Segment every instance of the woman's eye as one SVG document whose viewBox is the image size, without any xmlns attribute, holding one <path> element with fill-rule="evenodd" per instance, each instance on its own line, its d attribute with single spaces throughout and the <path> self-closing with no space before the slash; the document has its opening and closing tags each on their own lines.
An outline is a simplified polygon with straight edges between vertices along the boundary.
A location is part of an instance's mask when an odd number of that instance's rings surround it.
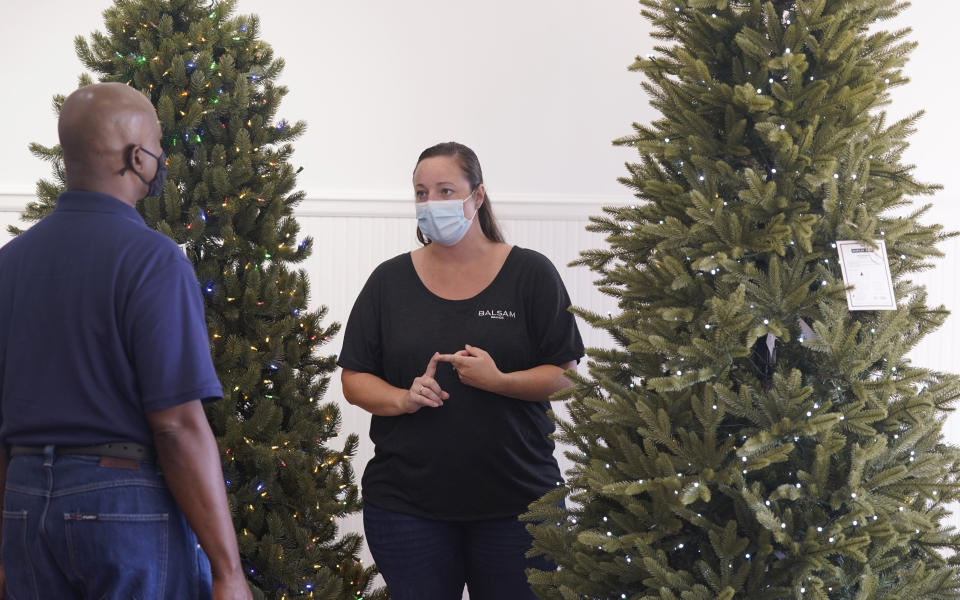
<svg viewBox="0 0 960 600">
<path fill-rule="evenodd" d="M 422 198 L 426 196 L 426 192 L 421 190 L 417 190 L 416 192 L 415 190 L 415 197 L 418 198 Z"/>
</svg>

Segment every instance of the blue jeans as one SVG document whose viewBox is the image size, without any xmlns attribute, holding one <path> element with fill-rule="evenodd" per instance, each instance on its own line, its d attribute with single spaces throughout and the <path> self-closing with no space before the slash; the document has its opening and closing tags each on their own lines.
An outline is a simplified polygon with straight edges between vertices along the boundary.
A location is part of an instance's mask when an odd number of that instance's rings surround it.
<svg viewBox="0 0 960 600">
<path fill-rule="evenodd" d="M 142 461 L 136 469 L 101 466 L 99 457 L 54 454 L 53 446 L 46 446 L 43 455 L 19 455 L 11 458 L 8 466 L 2 525 L 2 556 L 7 582 L 7 600 L 32 600 L 84 598 L 107 599 L 210 599 L 212 580 L 208 561 L 154 464 Z"/>
<path fill-rule="evenodd" d="M 531 559 L 524 557 L 532 544 L 531 536 L 516 518 L 456 522 L 434 520 L 392 512 L 364 502 L 363 517 L 365 535 L 376 565 L 382 574 L 393 600 L 460 600 L 466 584 L 471 600 L 537 600 L 528 584 L 525 572 L 526 567 L 552 571 L 554 564 L 542 557 Z"/>
</svg>

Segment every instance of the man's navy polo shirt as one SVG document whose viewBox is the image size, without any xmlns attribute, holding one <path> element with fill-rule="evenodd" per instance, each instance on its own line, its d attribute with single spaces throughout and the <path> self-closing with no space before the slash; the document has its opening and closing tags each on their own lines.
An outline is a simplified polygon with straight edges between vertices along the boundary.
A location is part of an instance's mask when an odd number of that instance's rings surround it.
<svg viewBox="0 0 960 600">
<path fill-rule="evenodd" d="M 196 399 L 210 400 L 221 397 L 222 389 L 212 365 L 201 294 L 193 267 L 173 240 L 149 228 L 134 208 L 113 197 L 92 192 L 68 191 L 59 197 L 55 211 L 0 249 L 0 445 L 90 445 L 125 440 L 152 446 L 152 434 L 144 414 Z"/>
</svg>

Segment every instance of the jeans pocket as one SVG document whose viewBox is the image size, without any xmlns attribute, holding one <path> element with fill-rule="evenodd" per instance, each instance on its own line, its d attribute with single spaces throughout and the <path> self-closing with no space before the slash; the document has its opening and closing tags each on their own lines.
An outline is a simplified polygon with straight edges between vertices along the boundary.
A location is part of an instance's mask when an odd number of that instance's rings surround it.
<svg viewBox="0 0 960 600">
<path fill-rule="evenodd" d="M 30 550 L 27 545 L 28 535 L 27 528 L 28 514 L 27 510 L 9 511 L 5 509 L 2 513 L 3 527 L 3 536 L 2 549 L 0 553 L 7 581 L 8 593 L 12 598 L 13 591 L 37 589 L 36 575 L 30 560 Z"/>
<path fill-rule="evenodd" d="M 65 513 L 65 536 L 69 559 L 76 575 L 83 580 L 87 596 L 93 598 L 153 600 L 165 598 L 168 560 L 169 515 L 165 513 L 150 514 Z"/>
</svg>

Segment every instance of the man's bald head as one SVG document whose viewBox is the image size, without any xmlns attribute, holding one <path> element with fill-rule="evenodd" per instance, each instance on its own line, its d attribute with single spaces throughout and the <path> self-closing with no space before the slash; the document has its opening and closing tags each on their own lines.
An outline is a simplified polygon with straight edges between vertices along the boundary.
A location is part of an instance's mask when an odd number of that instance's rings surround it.
<svg viewBox="0 0 960 600">
<path fill-rule="evenodd" d="M 139 156 L 142 148 L 159 156 L 161 132 L 154 107 L 146 97 L 138 91 L 122 83 L 99 83 L 82 87 L 75 91 L 64 101 L 60 114 L 58 128 L 69 188 L 98 191 L 112 195 L 131 204 L 144 195 L 142 181 L 132 182 L 130 177 L 122 177 L 128 168 L 149 181 L 152 177 L 157 166 Z"/>
</svg>

